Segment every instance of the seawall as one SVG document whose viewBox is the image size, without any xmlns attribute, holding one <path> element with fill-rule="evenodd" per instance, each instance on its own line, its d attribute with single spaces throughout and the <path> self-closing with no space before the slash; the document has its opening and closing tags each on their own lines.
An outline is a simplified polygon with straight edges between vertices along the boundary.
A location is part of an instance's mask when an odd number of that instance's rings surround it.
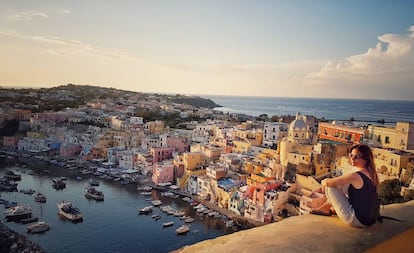
<svg viewBox="0 0 414 253">
<path fill-rule="evenodd" d="M 267 225 L 246 230 L 204 241 L 178 249 L 173 253 L 202 252 L 220 253 L 243 252 L 250 252 L 273 253 L 277 252 L 290 253 L 296 252 L 307 253 L 325 252 L 346 253 L 364 252 L 378 246 L 380 247 L 382 243 L 389 242 L 393 245 L 394 238 L 399 235 L 404 235 L 404 231 L 410 231 L 414 226 L 414 200 L 406 203 L 388 205 L 381 208 L 381 215 L 389 216 L 404 220 L 404 222 L 399 222 L 385 219 L 383 223 L 377 223 L 370 227 L 365 229 L 351 227 L 345 224 L 335 216 L 328 217 L 309 214 L 301 216 L 290 217 L 279 222 L 273 223 Z M 403 245 L 404 250 L 398 252 L 414 252 L 414 244 Z M 395 247 L 399 246 L 401 240 L 394 243 Z M 414 233 L 407 233 L 408 236 Z"/>
</svg>

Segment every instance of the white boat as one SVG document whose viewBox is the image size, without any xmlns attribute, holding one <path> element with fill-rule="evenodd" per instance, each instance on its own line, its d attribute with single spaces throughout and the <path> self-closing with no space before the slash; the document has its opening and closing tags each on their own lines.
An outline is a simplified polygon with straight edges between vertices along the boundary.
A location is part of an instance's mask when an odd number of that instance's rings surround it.
<svg viewBox="0 0 414 253">
<path fill-rule="evenodd" d="M 143 208 L 139 210 L 139 212 L 140 216 L 142 214 L 147 214 L 152 213 L 153 209 L 152 210 L 153 206 L 147 206 Z"/>
<path fill-rule="evenodd" d="M 85 197 L 90 198 L 97 200 L 104 200 L 104 195 L 102 191 L 96 190 L 96 188 L 92 186 L 89 186 L 85 188 Z"/>
<path fill-rule="evenodd" d="M 32 224 L 27 227 L 27 232 L 30 233 L 40 233 L 49 230 L 50 227 L 49 226 L 46 222 L 42 221 L 39 221 L 38 223 Z"/>
<path fill-rule="evenodd" d="M 166 222 L 162 224 L 164 228 L 165 227 L 168 227 L 173 225 L 175 223 L 172 221 L 168 222 Z"/>
<path fill-rule="evenodd" d="M 32 209 L 31 206 L 27 205 L 16 205 L 18 206 L 11 207 L 7 209 L 4 211 L 5 215 L 5 218 L 9 220 L 14 219 L 19 219 L 31 217 L 32 213 Z"/>
<path fill-rule="evenodd" d="M 175 211 L 173 214 L 173 216 L 177 217 L 181 217 L 185 215 L 185 212 L 181 211 Z"/>
<path fill-rule="evenodd" d="M 34 197 L 34 201 L 42 203 L 45 203 L 46 201 L 46 197 L 45 195 L 41 193 L 37 193 Z"/>
<path fill-rule="evenodd" d="M 177 229 L 176 228 L 176 233 L 179 234 L 184 234 L 188 232 L 189 230 L 190 232 L 190 226 L 188 225 L 182 225 L 182 226 Z"/>
<path fill-rule="evenodd" d="M 190 217 L 187 218 L 183 221 L 186 223 L 190 223 L 194 221 L 194 218 Z"/>
<path fill-rule="evenodd" d="M 229 228 L 233 227 L 234 223 L 233 220 L 230 220 L 225 223 L 226 228 Z"/>
<path fill-rule="evenodd" d="M 57 203 L 58 207 L 58 214 L 61 215 L 66 218 L 73 221 L 81 220 L 83 219 L 83 215 L 78 208 L 74 207 L 71 202 L 67 201 L 61 201 Z"/>
<path fill-rule="evenodd" d="M 162 201 L 160 200 L 155 200 L 151 201 L 151 204 L 154 206 L 158 206 L 162 205 Z"/>
</svg>

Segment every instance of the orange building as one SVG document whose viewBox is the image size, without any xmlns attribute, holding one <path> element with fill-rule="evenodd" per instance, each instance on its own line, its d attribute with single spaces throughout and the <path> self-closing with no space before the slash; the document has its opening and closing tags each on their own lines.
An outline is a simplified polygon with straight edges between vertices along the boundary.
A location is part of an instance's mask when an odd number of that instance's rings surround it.
<svg viewBox="0 0 414 253">
<path fill-rule="evenodd" d="M 334 124 L 321 122 L 319 125 L 318 135 L 320 140 L 321 139 L 330 140 L 345 143 L 351 143 L 355 144 L 362 143 L 364 139 L 365 133 L 366 132 L 362 129 L 354 127 L 342 125 L 338 125 Z"/>
</svg>

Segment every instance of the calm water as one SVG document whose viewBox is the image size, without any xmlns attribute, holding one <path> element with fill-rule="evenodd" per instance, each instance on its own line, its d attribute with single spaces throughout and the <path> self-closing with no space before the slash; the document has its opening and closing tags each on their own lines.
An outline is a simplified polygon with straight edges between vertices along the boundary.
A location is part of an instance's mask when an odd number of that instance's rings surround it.
<svg viewBox="0 0 414 253">
<path fill-rule="evenodd" d="M 31 240 L 39 244 L 48 252 L 167 252 L 207 239 L 214 238 L 234 231 L 225 227 L 222 219 L 198 215 L 189 204 L 180 198 L 173 199 L 160 196 L 158 191 L 153 190 L 153 196 L 141 196 L 134 185 L 123 186 L 120 183 L 97 179 L 101 183 L 97 188 L 105 193 L 105 200 L 101 202 L 86 199 L 84 195 L 84 189 L 88 184 L 88 178 L 78 181 L 73 178 L 77 177 L 64 168 L 59 172 L 53 171 L 54 174 L 40 175 L 42 174 L 28 175 L 30 169 L 20 169 L 17 173 L 22 174 L 22 181 L 19 181 L 18 190 L 31 188 L 37 191 L 42 192 L 47 196 L 47 202 L 42 204 L 33 201 L 34 195 L 29 195 L 18 192 L 1 192 L 1 198 L 8 200 L 31 205 L 33 210 L 33 215 L 46 222 L 51 226 L 50 230 L 43 234 L 26 234 L 26 225 L 13 222 L 6 222 L 2 214 L 1 218 L 3 223 L 17 232 L 24 234 Z M 195 219 L 191 226 L 190 232 L 185 235 L 176 235 L 175 230 L 185 222 L 177 218 L 161 212 L 159 208 L 155 208 L 153 214 L 159 213 L 162 218 L 156 222 L 150 215 L 138 215 L 138 210 L 150 204 L 147 198 L 161 199 L 164 205 L 170 205 L 191 215 Z M 84 215 L 84 221 L 76 224 L 61 218 L 57 215 L 57 201 L 68 200 L 78 207 Z M 51 178 L 58 175 L 68 176 L 66 183 L 67 187 L 63 190 L 56 190 L 52 188 Z M 162 223 L 173 220 L 175 224 L 171 227 L 163 228 Z M 4 169 L 0 169 L 0 176 L 4 176 Z M 0 204 L 0 211 L 3 215 L 4 207 Z"/>
<path fill-rule="evenodd" d="M 270 117 L 274 115 L 294 115 L 298 112 L 304 115 L 312 115 L 316 117 L 334 120 L 348 120 L 351 118 L 361 121 L 375 121 L 383 119 L 387 122 L 395 122 L 399 121 L 406 122 L 414 122 L 414 101 L 367 100 L 353 99 L 327 99 L 305 98 L 281 98 L 259 97 L 223 96 L 214 96 L 204 95 L 203 97 L 209 98 L 218 104 L 224 106 L 216 109 L 224 112 L 237 113 L 241 113 L 254 116 L 258 116 L 261 114 L 266 114 Z"/>
</svg>

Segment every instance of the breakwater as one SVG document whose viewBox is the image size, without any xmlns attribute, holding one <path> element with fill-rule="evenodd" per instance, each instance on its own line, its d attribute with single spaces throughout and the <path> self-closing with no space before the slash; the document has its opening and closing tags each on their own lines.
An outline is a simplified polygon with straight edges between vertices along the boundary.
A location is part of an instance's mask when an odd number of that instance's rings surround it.
<svg viewBox="0 0 414 253">
<path fill-rule="evenodd" d="M 16 232 L 12 230 L 6 226 L 0 221 L 0 252 L 17 253 L 41 253 L 45 252 L 40 245 L 36 244 L 29 240 L 23 235 Z"/>
</svg>

